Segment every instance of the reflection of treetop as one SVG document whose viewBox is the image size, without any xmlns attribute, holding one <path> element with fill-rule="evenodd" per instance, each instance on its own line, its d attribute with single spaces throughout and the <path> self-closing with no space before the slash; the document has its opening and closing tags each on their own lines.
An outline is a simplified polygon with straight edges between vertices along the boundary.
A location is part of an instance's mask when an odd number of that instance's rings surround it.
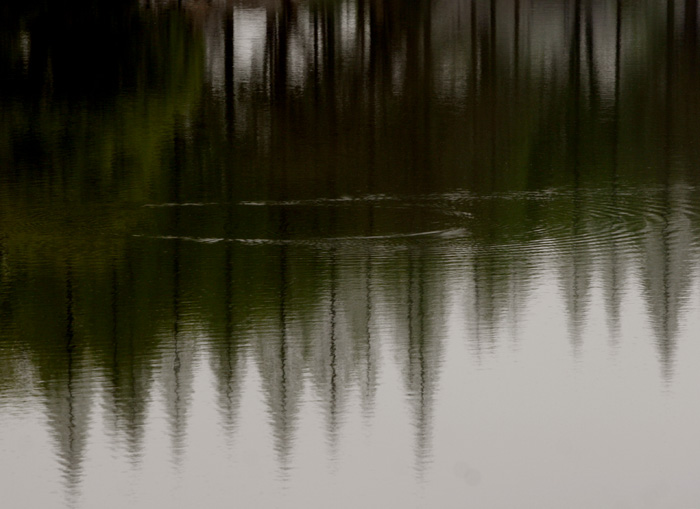
<svg viewBox="0 0 700 509">
<path fill-rule="evenodd" d="M 696 180 L 699 85 L 695 53 L 696 18 L 666 11 L 667 2 L 631 7 L 578 0 L 542 7 L 535 1 L 408 2 L 383 0 L 348 2 L 209 2 L 206 6 L 142 0 L 143 9 L 113 5 L 93 19 L 39 2 L 4 3 L 0 21 L 9 41 L 0 52 L 0 392 L 39 381 L 67 475 L 79 470 L 96 369 L 101 373 L 111 432 L 136 458 L 154 385 L 164 390 L 174 449 L 182 446 L 196 358 L 207 355 L 215 377 L 220 410 L 227 429 L 235 429 L 245 369 L 259 369 L 280 464 L 289 462 L 305 384 L 311 384 L 325 413 L 328 440 L 333 448 L 348 400 L 355 386 L 370 416 L 378 382 L 379 342 L 390 337 L 416 427 L 418 463 L 428 460 L 432 400 L 439 379 L 448 305 L 461 298 L 474 352 L 481 356 L 497 347 L 503 324 L 516 324 L 540 275 L 553 266 L 569 321 L 573 351 L 581 340 L 593 280 L 600 277 L 612 335 L 618 326 L 622 295 L 639 273 L 664 375 L 671 376 L 676 337 L 692 279 L 698 223 Z"/>
</svg>

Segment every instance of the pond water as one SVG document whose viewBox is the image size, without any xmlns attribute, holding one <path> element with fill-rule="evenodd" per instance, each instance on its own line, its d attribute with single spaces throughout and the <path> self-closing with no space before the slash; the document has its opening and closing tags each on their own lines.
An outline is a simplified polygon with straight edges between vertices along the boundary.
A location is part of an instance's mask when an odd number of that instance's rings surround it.
<svg viewBox="0 0 700 509">
<path fill-rule="evenodd" d="M 269 507 L 700 508 L 700 116 L 700 55 L 697 0 L 632 2 L 507 0 L 133 1 L 49 3 L 31 0 L 0 6 L 0 489 L 6 507 Z"/>
</svg>

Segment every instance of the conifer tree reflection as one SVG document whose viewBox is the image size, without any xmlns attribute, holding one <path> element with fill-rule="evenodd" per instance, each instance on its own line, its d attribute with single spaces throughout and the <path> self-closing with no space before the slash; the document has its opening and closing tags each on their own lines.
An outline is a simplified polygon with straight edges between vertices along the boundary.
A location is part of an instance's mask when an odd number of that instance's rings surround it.
<svg viewBox="0 0 700 509">
<path fill-rule="evenodd" d="M 210 363 L 217 387 L 218 403 L 223 425 L 230 437 L 236 430 L 243 381 L 247 371 L 246 339 L 243 327 L 245 302 L 241 298 L 242 281 L 237 279 L 236 265 L 240 262 L 235 248 L 232 243 L 227 243 L 222 251 L 223 277 L 212 282 L 212 286 L 216 285 L 215 298 L 221 299 L 219 304 L 223 307 L 223 313 L 214 315 L 210 343 Z M 223 322 L 221 327 L 217 327 L 218 322 Z"/>
<path fill-rule="evenodd" d="M 63 476 L 69 505 L 75 503 L 80 495 L 80 485 L 82 474 L 82 463 L 87 443 L 91 398 L 89 381 L 86 380 L 82 364 L 84 346 L 76 334 L 76 320 L 74 275 L 71 261 L 65 263 L 64 298 L 64 328 L 62 336 L 63 342 L 57 341 L 52 357 L 43 359 L 50 364 L 44 396 L 47 412 L 48 425 L 57 444 L 57 453 Z"/>
<path fill-rule="evenodd" d="M 74 365 L 75 335 L 75 319 L 74 312 L 72 270 L 69 263 L 66 272 L 66 398 L 66 419 L 64 423 L 65 429 L 58 431 L 61 435 L 61 446 L 67 484 L 72 497 L 77 495 L 80 472 L 80 462 L 84 445 L 84 430 L 79 431 L 78 424 L 77 419 L 81 418 L 76 407 L 76 394 Z"/>
<path fill-rule="evenodd" d="M 593 0 L 565 1 L 555 13 L 574 7 L 560 48 L 548 62 L 538 60 L 524 15 L 537 7 L 526 0 L 515 0 L 512 12 L 495 0 L 469 2 L 468 29 L 458 34 L 464 75 L 449 93 L 440 90 L 442 66 L 438 10 L 442 3 L 377 0 L 357 3 L 355 38 L 345 39 L 343 11 L 332 1 L 301 8 L 288 0 L 264 12 L 262 72 L 254 50 L 247 75 L 232 3 L 215 23 L 222 44 L 223 91 L 202 91 L 190 81 L 169 95 L 143 91 L 111 108 L 82 109 L 80 100 L 37 120 L 25 110 L 20 122 L 0 125 L 0 159 L 9 166 L 0 191 L 0 293 L 3 339 L 12 334 L 13 356 L 0 361 L 39 380 L 67 485 L 79 486 L 89 418 L 89 364 L 94 361 L 105 372 L 106 418 L 134 460 L 141 452 L 153 384 L 151 374 L 159 368 L 175 460 L 182 462 L 197 347 L 205 336 L 220 415 L 228 436 L 235 436 L 246 374 L 259 369 L 280 468 L 291 469 L 297 424 L 307 375 L 326 419 L 327 438 L 335 455 L 352 390 L 358 386 L 364 413 L 371 417 L 381 368 L 379 339 L 385 331 L 396 332 L 396 352 L 413 418 L 417 470 L 422 473 L 429 459 L 432 412 L 442 361 L 446 294 L 454 274 L 469 274 L 468 294 L 474 311 L 469 320 L 475 352 L 496 351 L 506 319 L 515 330 L 542 261 L 555 260 L 575 354 L 580 347 L 594 269 L 600 271 L 611 336 L 619 329 L 622 301 L 634 280 L 627 275 L 638 267 L 664 377 L 671 379 L 678 332 L 696 263 L 692 250 L 698 234 L 695 177 L 690 174 L 698 160 L 691 140 L 697 72 L 692 66 L 697 39 L 696 0 L 687 0 L 682 37 L 675 37 L 673 2 L 669 2 L 666 54 L 643 53 L 665 79 L 662 86 L 633 83 L 622 44 L 634 26 L 619 0 L 615 10 L 613 103 L 606 109 L 603 22 Z M 170 34 L 195 56 L 202 50 L 176 15 L 153 32 Z M 28 80 L 42 90 L 48 80 L 47 45 L 37 41 Z M 101 132 L 63 145 L 55 125 L 64 125 L 69 139 L 77 139 L 70 121 L 83 115 Z M 449 242 L 391 236 L 457 226 L 462 233 Z M 162 116 L 158 122 L 134 122 L 115 134 L 103 128 L 128 122 L 114 111 L 142 102 L 134 117 Z M 123 149 L 116 154 L 95 150 L 95 164 L 80 162 L 73 154 L 90 153 L 91 138 Z M 73 211 L 100 212 L 93 230 L 66 224 Z M 665 121 L 637 130 L 637 108 Z M 102 206 L 101 198 L 129 197 L 123 211 Z M 198 66 L 191 63 L 172 75 L 197 77 Z M 636 219 L 600 214 L 604 211 L 636 210 Z M 421 206 L 433 202 L 442 219 L 428 218 Z M 653 182 L 661 188 L 653 197 L 637 195 Z M 26 383 L 13 375 L 3 378 L 2 387 Z M 187 61 L 175 50 L 162 61 Z M 539 202 L 531 197 L 551 191 L 556 197 Z M 655 131 L 665 131 L 665 146 L 654 140 Z M 172 207 L 138 207 L 165 201 Z M 110 169 L 95 177 L 93 166 Z M 627 139 L 639 130 L 643 141 Z M 70 268 L 60 259 L 69 252 Z M 93 248 L 105 236 L 104 249 Z"/>
<path fill-rule="evenodd" d="M 495 340 L 493 328 L 497 323 L 499 316 L 497 307 L 494 303 L 494 299 L 503 294 L 498 290 L 499 286 L 498 281 L 499 277 L 498 270 L 499 266 L 493 256 L 478 254 L 474 257 L 472 269 L 472 306 L 473 316 L 471 320 L 471 328 L 473 335 L 474 351 L 479 358 L 485 350 L 493 350 Z"/>
<path fill-rule="evenodd" d="M 145 429 L 147 405 L 151 386 L 150 379 L 151 363 L 143 357 L 144 345 L 139 345 L 135 337 L 138 333 L 138 319 L 124 297 L 135 291 L 133 267 L 127 262 L 125 281 L 121 279 L 115 259 L 111 277 L 111 348 L 108 371 L 109 384 L 106 391 L 107 425 L 117 441 L 117 445 L 121 445 L 118 439 L 123 436 L 128 457 L 136 464 L 141 456 Z"/>
<path fill-rule="evenodd" d="M 621 303 L 626 283 L 626 263 L 623 246 L 620 245 L 616 222 L 611 221 L 610 227 L 610 233 L 607 237 L 603 261 L 603 281 L 608 327 L 612 347 L 616 346 L 620 330 L 621 308 Z M 610 182 L 610 204 L 613 210 L 619 210 L 624 203 L 620 195 L 620 178 L 619 174 L 620 154 L 620 114 L 622 31 L 622 0 L 616 0 L 615 40 L 614 99 L 612 125 L 612 156 Z"/>
<path fill-rule="evenodd" d="M 192 391 L 192 383 L 193 379 L 192 364 L 195 349 L 194 338 L 188 336 L 194 331 L 187 331 L 184 315 L 187 311 L 183 304 L 183 259 L 185 252 L 181 235 L 181 188 L 183 176 L 182 167 L 185 158 L 183 137 L 179 127 L 174 134 L 173 175 L 171 180 L 170 201 L 176 205 L 172 207 L 172 223 L 175 234 L 169 249 L 171 259 L 171 320 L 169 348 L 164 355 L 161 373 L 167 414 L 169 420 L 173 457 L 176 467 L 180 467 L 185 445 L 188 408 Z"/>
<path fill-rule="evenodd" d="M 359 369 L 360 387 L 363 409 L 366 417 L 371 416 L 373 412 L 374 402 L 376 396 L 378 367 L 379 362 L 377 358 L 378 356 L 376 340 L 374 336 L 373 324 L 374 316 L 374 298 L 372 290 L 373 282 L 373 260 L 371 249 L 368 249 L 365 267 L 364 269 L 365 273 L 364 283 L 365 287 L 365 321 L 364 334 L 357 333 L 361 339 L 364 335 L 365 341 L 364 350 L 358 359 Z"/>
<path fill-rule="evenodd" d="M 275 257 L 279 264 L 277 278 L 278 302 L 274 303 L 270 312 L 277 314 L 270 316 L 274 324 L 271 333 L 260 338 L 264 351 L 262 359 L 269 405 L 275 441 L 274 445 L 280 466 L 284 470 L 290 467 L 292 448 L 302 386 L 302 376 L 298 348 L 298 344 L 293 344 L 295 338 L 291 337 L 290 316 L 290 275 L 288 246 L 283 244 L 275 249 L 277 252 Z M 284 210 L 280 215 L 280 229 L 283 237 L 287 227 Z"/>
<path fill-rule="evenodd" d="M 337 257 L 336 248 L 332 246 L 329 256 L 330 273 L 329 278 L 329 314 L 330 328 L 328 342 L 328 358 L 329 360 L 327 414 L 328 435 L 332 453 L 335 457 L 338 440 L 338 432 L 340 415 L 339 402 L 339 394 L 338 337 L 338 312 L 337 307 L 338 303 L 337 288 L 338 283 L 337 268 Z"/>
<path fill-rule="evenodd" d="M 378 347 L 374 332 L 375 308 L 375 299 L 373 291 L 374 262 L 373 249 L 369 244 L 366 248 L 364 268 L 364 327 L 358 327 L 354 335 L 359 338 L 364 338 L 364 344 L 358 348 L 360 352 L 358 360 L 360 388 L 364 413 L 368 417 L 372 414 L 377 387 L 377 378 L 379 366 Z M 374 207 L 370 205 L 367 209 L 365 236 L 372 237 L 374 232 Z M 369 195 L 373 190 L 373 184 L 371 177 L 374 168 L 370 168 L 368 187 Z M 369 164 L 373 165 L 375 160 L 371 159 Z M 363 277 L 359 273 L 357 277 Z M 357 301 L 362 302 L 361 297 Z"/>
<path fill-rule="evenodd" d="M 406 274 L 401 290 L 405 292 L 404 303 L 404 316 L 395 316 L 400 328 L 397 332 L 396 356 L 401 371 L 410 408 L 415 437 L 415 466 L 419 479 L 423 476 L 430 460 L 431 453 L 432 421 L 433 408 L 441 367 L 444 336 L 444 297 L 440 279 L 430 280 L 437 275 L 429 273 L 427 263 L 430 257 L 428 248 L 421 246 L 405 254 Z"/>
<path fill-rule="evenodd" d="M 572 188 L 572 203 L 570 232 L 571 246 L 564 246 L 565 252 L 561 264 L 561 283 L 568 315 L 570 339 L 575 356 L 580 352 L 582 329 L 585 322 L 590 281 L 590 270 L 589 263 L 591 255 L 587 251 L 589 246 L 581 241 L 585 233 L 584 200 L 581 187 L 581 144 L 582 140 L 581 125 L 585 120 L 582 112 L 581 51 L 583 33 L 582 22 L 582 0 L 575 0 L 574 5 L 572 36 L 570 46 L 569 83 L 571 111 L 567 127 L 567 150 L 570 161 Z M 593 91 L 589 89 L 589 100 L 593 102 Z M 593 30 L 587 26 L 585 30 Z"/>
<path fill-rule="evenodd" d="M 231 437 L 236 428 L 242 388 L 247 364 L 245 333 L 241 324 L 244 320 L 246 304 L 241 297 L 243 284 L 241 273 L 242 257 L 237 256 L 240 252 L 232 242 L 236 235 L 237 220 L 233 203 L 236 191 L 235 172 L 236 168 L 229 164 L 224 170 L 224 185 L 223 196 L 225 215 L 224 234 L 227 241 L 223 250 L 223 291 L 219 290 L 214 294 L 221 299 L 224 307 L 223 320 L 223 333 L 213 335 L 211 349 L 211 366 L 217 381 L 218 402 L 224 427 Z M 224 19 L 225 130 L 227 146 L 226 152 L 228 161 L 234 161 L 236 156 L 235 137 L 235 123 L 234 42 L 234 7 L 231 1 L 227 1 Z"/>
<path fill-rule="evenodd" d="M 692 281 L 692 251 L 691 247 L 692 230 L 684 210 L 687 206 L 689 198 L 683 189 L 664 186 L 659 204 L 663 211 L 645 234 L 643 271 L 645 291 L 649 313 L 656 339 L 663 379 L 669 384 L 674 370 L 674 355 L 676 348 L 676 339 L 682 314 L 683 306 L 687 299 Z"/>
<path fill-rule="evenodd" d="M 644 282 L 649 311 L 649 316 L 655 333 L 662 374 L 665 381 L 669 383 L 672 377 L 677 335 L 682 307 L 688 294 L 691 278 L 690 268 L 692 233 L 689 220 L 685 213 L 688 201 L 688 188 L 679 182 L 674 185 L 672 179 L 674 144 L 674 92 L 676 83 L 675 28 L 674 2 L 668 1 L 667 6 L 667 23 L 666 28 L 667 46 L 666 79 L 665 158 L 660 177 L 662 187 L 659 206 L 659 215 L 648 229 L 644 238 Z"/>
</svg>

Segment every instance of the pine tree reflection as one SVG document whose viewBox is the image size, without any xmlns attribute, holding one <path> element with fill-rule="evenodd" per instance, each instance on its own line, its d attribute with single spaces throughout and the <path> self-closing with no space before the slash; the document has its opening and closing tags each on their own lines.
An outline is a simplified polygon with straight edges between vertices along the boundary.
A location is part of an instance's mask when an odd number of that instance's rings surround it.
<svg viewBox="0 0 700 509">
<path fill-rule="evenodd" d="M 612 346 L 616 348 L 620 331 L 621 305 L 624 289 L 626 285 L 626 266 L 623 248 L 618 240 L 618 236 L 611 233 L 608 237 L 604 253 L 603 266 L 603 281 L 608 327 Z M 619 174 L 620 154 L 620 124 L 621 60 L 622 42 L 621 38 L 622 28 L 622 0 L 617 0 L 615 26 L 614 95 L 612 126 L 612 156 L 610 182 L 610 202 L 613 209 L 618 211 L 621 207 Z M 610 228 L 611 232 L 615 231 L 615 223 L 611 223 Z"/>
<path fill-rule="evenodd" d="M 48 378 L 44 387 L 47 419 L 49 428 L 57 443 L 57 453 L 65 484 L 67 498 L 69 504 L 75 503 L 80 494 L 80 487 L 83 459 L 87 443 L 91 396 L 90 386 L 82 362 L 84 345 L 76 336 L 75 284 L 72 265 L 69 260 L 65 265 L 64 294 L 65 328 L 62 335 L 64 340 L 62 349 L 56 348 L 49 360 L 51 366 Z"/>
<path fill-rule="evenodd" d="M 329 282 L 329 315 L 330 327 L 328 345 L 329 371 L 327 412 L 328 434 L 331 450 L 334 458 L 337 452 L 340 411 L 339 407 L 338 370 L 338 333 L 337 329 L 338 325 L 337 294 L 337 258 L 336 248 L 332 247 L 329 256 L 330 271 Z"/>
<path fill-rule="evenodd" d="M 364 334 L 358 332 L 357 334 L 360 338 L 364 336 L 365 340 L 364 351 L 358 360 L 360 377 L 360 388 L 364 415 L 367 419 L 373 414 L 373 410 L 377 387 L 377 381 L 379 362 L 377 358 L 378 354 L 378 347 L 373 331 L 374 307 L 373 289 L 373 259 L 371 249 L 367 249 L 364 279 L 365 289 L 365 321 Z M 372 230 L 370 218 L 369 227 L 370 235 Z"/>
<path fill-rule="evenodd" d="M 237 419 L 241 396 L 242 385 L 246 371 L 247 359 L 245 352 L 246 342 L 242 339 L 243 333 L 239 323 L 241 312 L 240 307 L 244 305 L 236 296 L 235 286 L 239 286 L 242 282 L 237 280 L 233 269 L 237 262 L 236 253 L 232 243 L 227 243 L 224 255 L 224 261 L 223 292 L 217 292 L 217 295 L 223 294 L 224 313 L 223 317 L 224 329 L 222 337 L 217 338 L 215 334 L 211 348 L 211 363 L 217 385 L 218 401 L 224 427 L 231 436 L 237 428 Z"/>
<path fill-rule="evenodd" d="M 672 183 L 672 171 L 674 147 L 674 94 L 676 83 L 676 53 L 670 50 L 666 54 L 666 89 L 665 100 L 666 104 L 665 129 L 665 155 L 660 177 L 662 187 L 659 206 L 659 215 L 648 229 L 644 237 L 644 281 L 649 311 L 649 316 L 655 333 L 662 374 L 666 382 L 670 383 L 674 369 L 674 356 L 681 309 L 689 292 L 691 277 L 691 228 L 685 213 L 688 189 L 679 182 Z M 667 11 L 666 36 L 668 40 L 668 47 L 672 48 L 676 36 L 674 6 L 673 2 L 667 2 Z"/>
<path fill-rule="evenodd" d="M 442 359 L 444 333 L 437 324 L 445 323 L 440 309 L 442 296 L 427 289 L 426 253 L 420 251 L 414 255 L 413 251 L 409 254 L 408 277 L 408 314 L 407 319 L 408 337 L 406 366 L 403 367 L 407 392 L 412 407 L 416 438 L 415 450 L 416 460 L 416 468 L 420 477 L 424 475 L 430 457 L 432 428 L 431 429 L 434 396 L 436 392 Z"/>
<path fill-rule="evenodd" d="M 147 405 L 151 387 L 149 374 L 151 370 L 150 362 L 145 362 L 134 342 L 136 331 L 132 321 L 134 317 L 128 308 L 123 296 L 134 291 L 133 278 L 133 269 L 127 261 L 125 284 L 121 285 L 116 260 L 111 273 L 111 286 L 112 348 L 109 378 L 110 383 L 106 390 L 107 424 L 117 441 L 123 435 L 127 453 L 132 462 L 137 464 L 141 456 L 145 426 Z"/>
<path fill-rule="evenodd" d="M 582 348 L 594 271 L 600 271 L 611 338 L 619 333 L 624 295 L 634 289 L 630 273 L 640 272 L 663 375 L 671 383 L 678 332 L 697 261 L 692 257 L 698 229 L 695 178 L 677 166 L 696 167 L 698 157 L 688 141 L 698 120 L 678 105 L 697 89 L 697 70 L 689 69 L 697 43 L 696 0 L 687 0 L 682 38 L 675 35 L 673 2 L 669 2 L 666 53 L 645 55 L 665 77 L 662 103 L 655 85 L 644 84 L 639 97 L 626 70 L 623 43 L 633 26 L 619 0 L 615 11 L 614 52 L 605 51 L 605 26 L 593 0 L 573 0 L 552 11 L 568 21 L 559 47 L 550 60 L 539 59 L 524 13 L 535 10 L 532 1 L 514 0 L 512 12 L 495 0 L 468 2 L 468 26 L 444 36 L 436 2 L 358 1 L 352 32 L 348 15 L 334 1 L 300 7 L 288 0 L 262 11 L 264 55 L 244 53 L 236 23 L 243 10 L 228 2 L 212 38 L 223 37 L 220 55 L 212 44 L 210 58 L 223 61 L 222 94 L 213 79 L 200 101 L 186 101 L 190 95 L 172 91 L 154 102 L 146 92 L 131 99 L 136 117 L 158 112 L 164 119 L 115 134 L 99 130 L 96 139 L 124 150 L 97 154 L 108 170 L 97 179 L 75 153 L 90 153 L 94 138 L 76 136 L 64 153 L 53 122 L 69 125 L 74 113 L 50 111 L 36 123 L 28 113 L 16 124 L 1 125 L 2 141 L 0 156 L 14 171 L 0 191 L 0 265 L 3 335 L 14 334 L 12 348 L 22 352 L 44 390 L 46 409 L 69 491 L 78 491 L 90 415 L 89 360 L 105 371 L 106 414 L 115 437 L 125 436 L 128 456 L 139 459 L 156 372 L 161 379 L 175 463 L 183 461 L 198 345 L 206 340 L 222 423 L 229 437 L 236 435 L 245 376 L 258 369 L 280 469 L 291 469 L 300 409 L 308 382 L 316 392 L 332 454 L 336 454 L 353 391 L 358 387 L 364 414 L 371 418 L 380 380 L 380 336 L 390 332 L 412 414 L 417 472 L 424 473 L 431 454 L 431 424 L 446 338 L 447 296 L 455 273 L 472 277 L 462 290 L 471 301 L 470 337 L 477 355 L 500 347 L 505 323 L 516 331 L 543 260 L 556 264 L 574 355 Z M 127 211 L 100 210 L 97 227 L 86 232 L 63 224 L 73 211 L 67 196 L 88 197 L 94 187 L 98 196 L 129 196 Z M 48 81 L 47 44 L 38 40 L 27 79 L 38 85 Z M 70 104 L 98 126 L 118 124 L 127 117 Z M 639 121 L 636 108 L 667 120 L 646 130 L 640 141 L 628 140 Z M 629 195 L 632 181 L 660 181 L 658 196 Z M 446 65 L 441 37 L 457 39 L 459 65 Z M 614 54 L 613 99 L 607 98 L 604 54 Z M 197 43 L 182 35 L 183 54 L 198 55 Z M 664 160 L 658 176 L 645 168 L 644 158 Z M 73 261 L 63 275 L 56 269 L 67 252 Z M 451 229 L 464 233 L 443 242 L 439 231 Z M 653 139 L 654 130 L 665 130 L 665 147 Z M 34 323 L 47 309 L 53 325 Z M 201 75 L 196 62 L 180 76 Z M 131 207 L 147 203 L 168 202 L 169 207 Z M 34 206 L 50 200 L 43 218 Z M 433 231 L 439 232 L 417 240 L 409 236 Z M 66 338 L 59 348 L 46 338 Z M 37 178 L 49 167 L 57 176 Z M 162 59 L 187 60 L 178 52 Z M 97 231 L 105 246 L 95 250 Z M 186 31 L 174 17 L 169 26 Z M 447 92 L 445 82 L 460 82 Z M 638 216 L 628 221 L 626 207 Z"/>
<path fill-rule="evenodd" d="M 570 45 L 569 82 L 571 98 L 571 117 L 568 124 L 567 148 L 569 153 L 573 196 L 572 201 L 570 239 L 576 244 L 568 249 L 563 258 L 561 282 L 569 320 L 569 335 L 575 356 L 579 353 L 581 346 L 582 329 L 585 323 L 590 282 L 590 271 L 589 262 L 591 257 L 586 243 L 578 243 L 584 234 L 584 217 L 581 175 L 581 126 L 584 121 L 582 99 L 581 53 L 582 39 L 582 0 L 576 0 L 574 6 L 572 37 Z M 589 101 L 593 102 L 593 91 L 589 90 Z M 587 40 L 588 46 L 593 37 Z M 587 25 L 591 21 L 587 18 Z M 587 31 L 592 29 L 586 26 Z"/>
<path fill-rule="evenodd" d="M 270 375 L 269 400 L 276 449 L 280 466 L 284 470 L 290 467 L 291 456 L 302 385 L 301 374 L 295 346 L 291 344 L 289 319 L 290 319 L 289 301 L 290 295 L 290 282 L 288 246 L 283 244 L 277 248 L 278 270 L 278 296 L 279 294 L 277 332 L 270 337 L 261 338 L 267 345 L 269 352 L 265 359 L 264 371 Z M 279 219 L 280 237 L 284 239 L 288 228 L 285 211 L 281 210 Z"/>
<path fill-rule="evenodd" d="M 83 429 L 79 431 L 77 419 L 76 396 L 74 365 L 75 335 L 75 325 L 73 291 L 72 270 L 69 263 L 66 270 L 66 399 L 66 421 L 55 424 L 66 426 L 59 432 L 61 436 L 61 454 L 64 465 L 66 480 L 71 498 L 77 497 L 80 477 L 80 465 L 85 436 Z"/>
<path fill-rule="evenodd" d="M 170 245 L 171 265 L 171 338 L 168 350 L 164 356 L 161 373 L 167 414 L 169 420 L 173 460 L 176 467 L 180 468 L 186 442 L 186 431 L 188 408 L 192 391 L 192 383 L 193 379 L 192 364 L 195 349 L 194 340 L 190 335 L 194 332 L 186 330 L 184 316 L 187 310 L 184 306 L 183 297 L 183 242 L 177 234 Z M 175 132 L 173 160 L 173 177 L 171 181 L 171 202 L 177 204 L 182 203 L 181 187 L 182 183 L 182 166 L 185 158 L 182 134 L 179 127 Z M 175 232 L 181 232 L 181 207 L 173 206 L 171 223 Z"/>
</svg>

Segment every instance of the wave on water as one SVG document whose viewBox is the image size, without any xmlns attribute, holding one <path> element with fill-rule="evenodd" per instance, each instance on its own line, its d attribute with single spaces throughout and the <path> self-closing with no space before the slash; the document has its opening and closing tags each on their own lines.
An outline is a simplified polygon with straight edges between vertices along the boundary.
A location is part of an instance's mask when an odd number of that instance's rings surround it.
<svg viewBox="0 0 700 509">
<path fill-rule="evenodd" d="M 454 228 L 452 229 L 437 230 L 407 233 L 399 233 L 369 236 L 347 236 L 306 238 L 296 239 L 250 238 L 203 237 L 172 235 L 153 235 L 135 234 L 131 237 L 155 240 L 176 240 L 208 244 L 227 242 L 251 245 L 316 245 L 330 243 L 341 243 L 363 241 L 391 241 L 404 239 L 425 238 L 442 240 L 460 238 L 465 236 L 468 231 L 464 228 Z"/>
</svg>

